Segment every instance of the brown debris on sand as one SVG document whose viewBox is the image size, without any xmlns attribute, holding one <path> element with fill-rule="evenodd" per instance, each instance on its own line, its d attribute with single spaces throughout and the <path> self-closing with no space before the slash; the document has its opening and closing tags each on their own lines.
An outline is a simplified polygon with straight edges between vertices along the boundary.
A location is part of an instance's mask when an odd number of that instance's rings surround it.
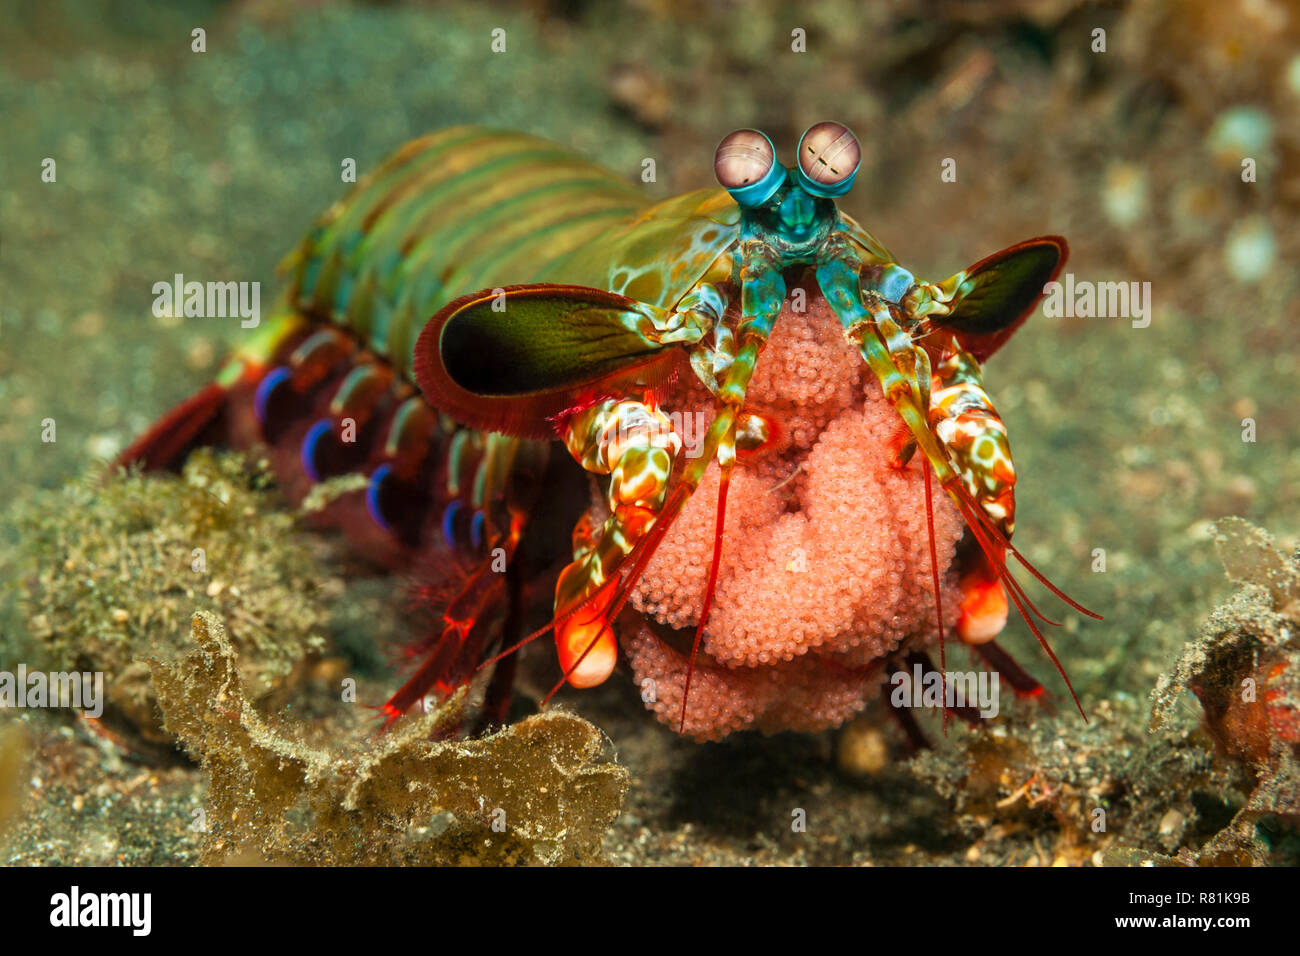
<svg viewBox="0 0 1300 956">
<path fill-rule="evenodd" d="M 629 774 L 612 759 L 601 731 L 579 717 L 555 711 L 537 715 L 484 739 L 435 741 L 430 735 L 458 721 L 464 695 L 405 723 L 389 734 L 330 751 L 305 746 L 291 730 L 268 723 L 246 698 L 237 658 L 219 619 L 203 611 L 193 616 L 192 634 L 197 646 L 180 664 L 149 661 L 167 727 L 201 763 L 210 780 L 203 814 L 205 863 L 260 863 L 326 865 L 463 864 L 565 864 L 601 862 L 601 839 L 620 811 Z"/>
<path fill-rule="evenodd" d="M 1200 636 L 1188 644 L 1171 672 L 1161 676 L 1152 694 L 1151 729 L 1168 728 L 1184 691 L 1192 691 L 1204 709 L 1205 725 L 1220 751 L 1243 766 L 1255 784 L 1228 832 L 1238 841 L 1248 840 L 1256 824 L 1272 816 L 1292 825 L 1300 823 L 1300 640 L 1300 562 L 1278 551 L 1268 534 L 1243 519 L 1230 516 L 1216 523 L 1215 545 L 1229 578 L 1241 587 L 1209 616 Z"/>
<path fill-rule="evenodd" d="M 328 616 L 324 599 L 338 584 L 298 530 L 294 514 L 285 511 L 263 463 L 250 463 L 240 454 L 201 449 L 189 458 L 181 474 L 143 474 L 133 469 L 106 476 L 98 469 L 56 491 L 43 493 L 24 505 L 16 517 L 23 541 L 15 590 L 31 636 L 33 662 L 49 669 L 103 671 L 106 683 L 104 726 L 121 735 L 125 744 L 153 755 L 171 750 L 172 741 L 160 730 L 153 688 L 140 658 L 149 655 L 174 659 L 188 650 L 187 621 L 196 608 L 212 611 L 228 622 L 246 685 L 258 698 L 281 686 L 326 646 Z"/>
</svg>

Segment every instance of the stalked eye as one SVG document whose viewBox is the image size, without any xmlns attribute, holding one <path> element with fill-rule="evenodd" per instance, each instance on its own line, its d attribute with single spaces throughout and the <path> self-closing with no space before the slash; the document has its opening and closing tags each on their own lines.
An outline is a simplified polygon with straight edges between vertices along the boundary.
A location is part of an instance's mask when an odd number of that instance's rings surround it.
<svg viewBox="0 0 1300 956">
<path fill-rule="evenodd" d="M 785 177 L 785 169 L 776 162 L 775 149 L 769 138 L 761 132 L 753 129 L 741 129 L 730 134 L 722 140 L 715 153 L 715 174 L 719 182 L 741 206 L 755 207 L 762 205 L 778 190 Z"/>
<path fill-rule="evenodd" d="M 836 122 L 823 122 L 810 127 L 800 139 L 798 154 L 798 173 L 801 184 L 809 192 L 822 197 L 835 197 L 845 194 L 851 188 L 861 160 L 861 147 L 855 135 L 846 127 Z"/>
</svg>

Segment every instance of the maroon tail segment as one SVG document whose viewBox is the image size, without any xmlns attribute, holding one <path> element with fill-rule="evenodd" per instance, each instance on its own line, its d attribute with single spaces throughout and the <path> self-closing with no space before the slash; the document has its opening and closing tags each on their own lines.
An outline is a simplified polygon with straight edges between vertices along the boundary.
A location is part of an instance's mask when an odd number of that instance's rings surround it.
<svg viewBox="0 0 1300 956">
<path fill-rule="evenodd" d="M 116 463 L 155 470 L 179 468 L 191 450 L 199 446 L 264 447 L 286 497 L 296 506 L 322 481 L 344 475 L 365 475 L 365 487 L 341 492 L 308 520 L 317 528 L 342 531 L 362 558 L 382 569 L 406 575 L 422 633 L 403 656 L 417 662 L 413 674 L 382 708 L 387 724 L 430 695 L 444 695 L 469 682 L 483 663 L 508 639 L 516 638 L 526 610 L 516 605 L 522 595 L 547 591 L 507 585 L 544 549 L 528 547 L 538 496 L 546 493 L 562 504 L 577 473 L 572 461 L 551 461 L 547 443 L 507 439 L 464 428 L 439 415 L 390 365 L 341 327 L 302 320 L 288 325 L 264 362 L 237 356 L 218 379 L 173 408 L 125 450 Z M 512 667 L 499 668 L 490 685 L 493 711 L 506 712 Z M 577 480 L 577 501 L 585 501 L 585 485 Z M 558 521 L 571 517 L 557 505 Z"/>
<path fill-rule="evenodd" d="M 200 442 L 200 436 L 218 426 L 226 406 L 229 390 L 217 382 L 213 382 L 171 410 L 123 451 L 118 460 L 119 465 L 139 464 L 144 470 L 156 470 L 174 467 L 190 449 Z"/>
</svg>

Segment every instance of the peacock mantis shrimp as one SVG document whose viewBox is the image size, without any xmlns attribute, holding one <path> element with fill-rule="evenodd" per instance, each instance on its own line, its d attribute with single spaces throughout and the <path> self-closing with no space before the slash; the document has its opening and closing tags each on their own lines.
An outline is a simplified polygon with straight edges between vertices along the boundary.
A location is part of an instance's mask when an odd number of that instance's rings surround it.
<svg viewBox="0 0 1300 956">
<path fill-rule="evenodd" d="M 862 152 L 848 128 L 828 121 L 806 130 L 787 169 L 766 134 L 745 128 L 722 139 L 714 158 L 719 185 L 650 205 L 635 188 L 559 147 L 531 137 L 459 126 L 409 143 L 326 213 L 282 267 L 289 280 L 273 319 L 240 345 L 212 384 L 173 410 L 125 452 L 121 461 L 168 468 L 198 442 L 266 443 L 291 500 L 330 477 L 360 472 L 366 487 L 335 499 L 328 515 L 369 558 L 412 575 L 435 614 L 411 652 L 418 666 L 383 708 L 390 722 L 431 694 L 445 694 L 486 674 L 485 713 L 501 720 L 513 681 L 516 650 L 553 630 L 563 682 L 584 689 L 604 682 L 618 664 L 621 635 L 636 629 L 634 671 L 676 666 L 672 706 L 646 698 L 683 732 L 710 738 L 752 725 L 765 730 L 833 725 L 852 713 L 885 664 L 938 638 L 943 671 L 945 624 L 1024 694 L 1042 689 L 994 643 L 1013 604 L 1078 698 L 1034 618 L 1043 618 L 1008 568 L 1009 554 L 1069 606 L 1097 618 L 1054 586 L 1013 545 L 1016 475 L 1004 426 L 982 384 L 981 366 L 1023 324 L 1068 254 L 1064 238 L 1047 236 L 1019 242 L 936 284 L 918 279 L 835 203 L 854 183 Z M 730 488 L 790 470 L 777 486 L 815 481 L 813 461 L 836 421 L 885 408 L 896 435 L 863 451 L 863 471 L 895 497 L 862 512 L 864 542 L 876 526 L 928 559 L 928 582 L 892 573 L 897 599 L 871 618 L 858 602 L 831 636 L 814 633 L 792 650 L 727 652 L 724 633 L 758 633 L 730 584 L 723 630 L 710 629 L 723 561 Z M 816 341 L 826 369 L 850 352 L 870 376 L 805 418 L 767 356 L 799 364 L 799 347 L 771 344 L 791 329 Z M 705 484 L 714 505 L 707 561 L 692 594 L 670 610 L 654 578 L 656 554 L 672 547 L 674 527 Z M 687 703 L 698 666 L 725 701 L 692 725 Z M 923 487 L 925 536 L 890 527 L 916 481 Z M 571 559 L 554 575 L 555 517 L 577 500 Z M 521 636 L 527 610 L 554 581 L 553 615 L 546 627 Z M 848 703 L 813 716 L 823 674 Z M 838 595 L 871 590 L 830 567 L 824 581 Z M 683 442 L 684 414 L 699 415 L 701 440 Z M 817 508 L 853 511 L 852 492 Z M 797 503 L 778 516 L 787 538 Z M 936 540 L 936 510 L 951 532 Z M 870 617 L 871 641 L 855 637 Z"/>
</svg>

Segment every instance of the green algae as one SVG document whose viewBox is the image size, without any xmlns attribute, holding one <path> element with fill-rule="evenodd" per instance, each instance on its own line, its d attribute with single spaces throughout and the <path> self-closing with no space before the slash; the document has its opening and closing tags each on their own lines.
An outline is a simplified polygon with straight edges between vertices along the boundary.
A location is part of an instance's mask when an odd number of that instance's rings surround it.
<svg viewBox="0 0 1300 956">
<path fill-rule="evenodd" d="M 1207 741 L 1191 727 L 1181 726 L 1164 735 L 1145 735 L 1137 718 L 1141 706 L 1134 697 L 1103 701 L 1090 709 L 1088 724 L 1082 724 L 1077 714 L 1015 711 L 990 729 L 956 730 L 952 746 L 922 753 L 911 762 L 913 772 L 953 801 L 959 824 L 976 837 L 976 846 L 1013 831 L 1036 834 L 1051 847 L 1049 858 L 1067 864 L 1112 865 L 1111 854 L 1134 847 L 1157 853 L 1171 853 L 1185 846 L 1197 847 L 1216 833 L 1245 799 L 1241 774 L 1215 760 Z"/>
<path fill-rule="evenodd" d="M 25 725 L 16 721 L 6 721 L 0 728 L 0 851 L 8 844 L 23 810 L 31 760 L 31 733 Z"/>
<path fill-rule="evenodd" d="M 21 546 L 16 579 L 19 608 L 26 620 L 38 666 L 59 670 L 105 671 L 108 703 L 107 723 L 162 744 L 152 688 L 141 656 L 172 657 L 188 648 L 187 623 L 196 608 L 210 610 L 230 621 L 230 632 L 252 693 L 259 697 L 284 683 L 298 666 L 325 647 L 328 619 L 323 602 L 332 578 L 286 510 L 262 465 L 250 466 L 243 456 L 204 450 L 190 457 L 181 475 L 90 474 L 58 491 L 41 493 L 16 510 Z"/>
<path fill-rule="evenodd" d="M 246 697 L 236 652 L 215 615 L 195 613 L 191 631 L 196 647 L 180 663 L 149 662 L 168 728 L 199 761 L 210 779 L 203 814 L 203 862 L 381 865 L 404 864 L 558 864 L 599 862 L 602 836 L 619 813 L 628 784 L 628 772 L 613 761 L 602 733 L 581 718 L 555 711 L 537 715 L 479 741 L 430 740 L 461 721 L 464 692 L 438 708 L 401 724 L 391 733 L 325 749 L 308 746 L 292 725 L 268 723 Z"/>
<path fill-rule="evenodd" d="M 1078 726 L 1075 715 L 1015 714 L 991 730 L 957 731 L 957 746 L 921 755 L 912 762 L 914 772 L 948 798 L 973 833 L 1018 826 L 1053 835 L 1056 858 L 1112 866 L 1231 866 L 1294 863 L 1300 812 L 1300 646 L 1295 637 L 1300 619 L 1300 563 L 1277 550 L 1268 534 L 1242 518 L 1230 517 L 1215 523 L 1215 548 L 1237 591 L 1210 613 L 1199 636 L 1187 643 L 1171 668 L 1156 680 L 1146 728 L 1140 723 L 1138 700 L 1127 695 L 1099 703 L 1086 726 Z"/>
<path fill-rule="evenodd" d="M 1248 840 L 1264 838 L 1294 857 L 1300 840 L 1300 561 L 1278 550 L 1267 532 L 1240 518 L 1226 518 L 1216 524 L 1216 548 L 1229 578 L 1239 586 L 1233 595 L 1210 614 L 1199 636 L 1187 644 L 1169 672 L 1162 675 L 1152 693 L 1152 728 L 1168 728 L 1181 701 L 1193 693 L 1204 711 L 1204 722 L 1218 752 L 1237 764 L 1248 775 L 1247 798 L 1230 827 Z"/>
</svg>

